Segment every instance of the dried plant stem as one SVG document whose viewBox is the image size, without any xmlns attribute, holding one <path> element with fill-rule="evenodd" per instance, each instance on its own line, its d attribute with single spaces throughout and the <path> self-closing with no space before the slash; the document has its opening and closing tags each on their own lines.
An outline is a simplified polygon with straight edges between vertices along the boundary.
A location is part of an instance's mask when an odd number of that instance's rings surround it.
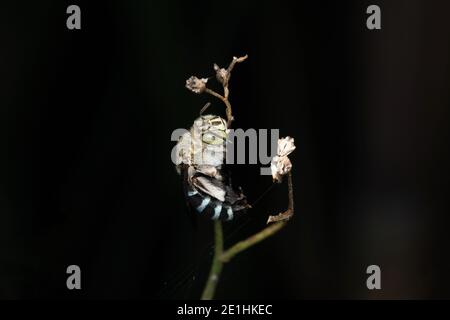
<svg viewBox="0 0 450 320">
<path fill-rule="evenodd" d="M 231 124 L 234 119 L 232 114 L 232 110 L 231 105 L 228 99 L 229 95 L 229 90 L 228 86 L 230 77 L 231 77 L 231 73 L 236 63 L 240 63 L 244 61 L 249 57 L 247 55 L 240 57 L 233 57 L 233 59 L 226 70 L 221 68 L 214 63 L 214 68 L 217 72 L 216 76 L 218 80 L 223 86 L 224 94 L 222 95 L 206 87 L 205 87 L 204 91 L 209 94 L 214 96 L 222 101 L 226 106 L 227 123 L 227 127 L 230 128 Z"/>
<path fill-rule="evenodd" d="M 268 238 L 275 234 L 285 226 L 287 222 L 294 214 L 294 210 L 293 189 L 291 171 L 288 174 L 288 194 L 289 198 L 288 207 L 286 211 L 274 216 L 269 216 L 267 223 L 272 223 L 264 229 L 245 240 L 241 241 L 224 251 L 223 247 L 224 243 L 222 227 L 221 222 L 217 220 L 214 224 L 215 242 L 215 247 L 213 259 L 210 272 L 201 297 L 202 300 L 212 300 L 225 262 L 228 262 L 239 253 Z M 226 105 L 227 127 L 230 128 L 233 118 L 231 105 L 228 99 L 229 95 L 229 90 L 228 86 L 232 71 L 236 63 L 241 63 L 249 57 L 246 55 L 241 57 L 234 57 L 226 70 L 214 64 L 214 68 L 216 71 L 216 78 L 223 85 L 224 94 L 222 95 L 206 87 L 207 79 L 199 79 L 193 76 L 187 80 L 186 87 L 196 93 L 205 92 L 221 100 Z M 201 113 L 210 105 L 206 104 Z"/>
<path fill-rule="evenodd" d="M 224 251 L 223 248 L 223 234 L 220 221 L 215 221 L 215 252 L 211 269 L 205 288 L 202 295 L 202 300 L 208 300 L 213 299 L 215 291 L 224 263 L 228 262 L 239 253 L 268 238 L 274 235 L 286 225 L 289 218 L 291 218 L 294 212 L 293 187 L 291 171 L 288 174 L 288 209 L 284 212 L 276 216 L 270 216 L 268 223 L 271 222 L 271 217 L 276 217 L 272 221 L 276 221 L 257 233 L 245 240 L 241 241 Z"/>
<path fill-rule="evenodd" d="M 238 57 L 233 57 L 233 59 L 229 65 L 227 69 L 227 72 L 230 74 L 234 67 L 236 63 L 240 63 L 244 61 L 248 58 L 248 55 L 244 55 L 246 56 Z"/>
<path fill-rule="evenodd" d="M 209 300 L 213 299 L 217 284 L 219 280 L 223 265 L 223 263 L 220 258 L 223 252 L 223 234 L 221 222 L 217 219 L 214 223 L 215 241 L 215 248 L 213 260 L 209 276 L 201 297 L 202 300 Z"/>
<path fill-rule="evenodd" d="M 228 99 L 229 98 L 227 98 L 208 88 L 207 89 L 206 87 L 205 92 L 219 99 L 224 103 L 226 107 L 227 123 L 227 125 L 228 129 L 231 125 L 231 123 L 234 119 L 232 115 L 232 110 L 231 105 Z"/>
<path fill-rule="evenodd" d="M 289 199 L 288 208 L 286 211 L 274 216 L 269 216 L 267 223 L 277 222 L 282 221 L 286 221 L 290 219 L 293 216 L 294 212 L 293 188 L 292 181 L 292 176 L 290 171 L 288 174 L 288 191 Z"/>
</svg>

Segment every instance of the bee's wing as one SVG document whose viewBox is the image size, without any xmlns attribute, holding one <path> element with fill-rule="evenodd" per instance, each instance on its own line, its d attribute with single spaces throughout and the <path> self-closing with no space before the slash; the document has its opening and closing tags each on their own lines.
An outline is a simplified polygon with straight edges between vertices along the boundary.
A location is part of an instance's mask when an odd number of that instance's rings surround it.
<svg viewBox="0 0 450 320">
<path fill-rule="evenodd" d="M 212 197 L 222 202 L 226 201 L 225 200 L 226 191 L 225 186 L 222 181 L 218 180 L 214 178 L 201 175 L 203 176 L 197 176 L 192 179 L 192 182 L 195 188 Z"/>
</svg>

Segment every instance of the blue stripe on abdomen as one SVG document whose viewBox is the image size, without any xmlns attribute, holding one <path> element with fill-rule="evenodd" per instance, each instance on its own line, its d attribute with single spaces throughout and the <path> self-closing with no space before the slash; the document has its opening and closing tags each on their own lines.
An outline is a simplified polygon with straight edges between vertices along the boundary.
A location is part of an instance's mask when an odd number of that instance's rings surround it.
<svg viewBox="0 0 450 320">
<path fill-rule="evenodd" d="M 227 210 L 227 216 L 228 216 L 227 220 L 232 220 L 233 218 L 233 211 L 231 207 L 228 207 Z"/>
<path fill-rule="evenodd" d="M 187 194 L 190 198 L 191 197 L 199 193 L 195 190 L 190 190 L 192 191 L 188 191 Z"/>
<path fill-rule="evenodd" d="M 200 205 L 196 208 L 199 213 L 202 213 L 205 208 L 206 208 L 209 203 L 210 203 L 211 199 L 210 197 L 205 197 L 202 201 Z"/>
<path fill-rule="evenodd" d="M 220 218 L 220 216 L 222 209 L 222 204 L 216 204 L 215 208 L 214 209 L 214 214 L 212 218 L 214 220 L 216 220 Z"/>
<path fill-rule="evenodd" d="M 199 213 L 207 215 L 213 220 L 232 220 L 234 217 L 234 212 L 231 206 L 227 204 L 226 205 L 218 200 L 202 194 L 196 190 L 189 190 L 187 193 L 187 197 L 190 204 L 192 208 L 193 208 Z"/>
</svg>

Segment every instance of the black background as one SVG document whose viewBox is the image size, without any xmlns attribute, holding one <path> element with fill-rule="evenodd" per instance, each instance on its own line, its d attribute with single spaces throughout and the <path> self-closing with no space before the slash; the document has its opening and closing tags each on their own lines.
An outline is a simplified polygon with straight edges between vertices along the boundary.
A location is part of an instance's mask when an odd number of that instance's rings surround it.
<svg viewBox="0 0 450 320">
<path fill-rule="evenodd" d="M 281 233 L 235 258 L 225 268 L 217 293 L 217 298 L 450 298 L 448 271 L 449 156 L 450 4 L 446 1 L 297 1 L 293 3 L 278 1 L 147 1 L 44 1 L 0 5 L 0 298 L 117 298 L 198 299 L 204 283 L 212 251 L 212 222 L 200 219 L 196 225 L 191 223 L 182 195 L 181 182 L 170 160 L 172 130 L 189 127 L 206 101 L 213 102 L 210 112 L 223 113 L 223 107 L 211 97 L 193 95 L 183 87 L 189 75 L 212 76 L 212 62 L 226 66 L 233 55 L 249 54 L 249 59 L 235 68 L 231 82 L 231 99 L 236 120 L 233 126 L 243 128 L 279 128 L 282 136 L 293 135 L 298 149 L 292 154 L 296 208 L 295 217 Z M 225 226 L 227 246 L 263 228 L 268 214 L 277 213 L 286 207 L 286 185 L 277 186 L 246 216 Z M 242 186 L 251 202 L 268 188 L 271 178 L 259 175 L 259 165 L 235 166 L 232 179 Z M 370 31 L 366 28 L 366 7 L 377 3 L 382 9 L 382 30 Z M 375 263 L 382 269 L 382 291 L 366 290 L 366 268 Z M 66 268 L 73 263 L 82 269 L 82 291 L 66 290 Z M 66 7 L 78 3 L 82 13 L 82 30 L 66 29 Z"/>
</svg>

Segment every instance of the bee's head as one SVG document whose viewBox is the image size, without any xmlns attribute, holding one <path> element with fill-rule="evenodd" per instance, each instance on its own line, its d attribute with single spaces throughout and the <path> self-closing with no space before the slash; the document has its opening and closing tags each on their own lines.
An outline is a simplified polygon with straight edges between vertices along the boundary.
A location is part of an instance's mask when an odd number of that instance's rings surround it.
<svg viewBox="0 0 450 320">
<path fill-rule="evenodd" d="M 222 118 L 218 116 L 214 115 L 205 115 L 198 118 L 194 123 L 194 125 L 199 127 L 201 132 L 202 142 L 213 145 L 219 145 L 224 144 L 227 138 L 227 126 L 226 121 Z"/>
</svg>

